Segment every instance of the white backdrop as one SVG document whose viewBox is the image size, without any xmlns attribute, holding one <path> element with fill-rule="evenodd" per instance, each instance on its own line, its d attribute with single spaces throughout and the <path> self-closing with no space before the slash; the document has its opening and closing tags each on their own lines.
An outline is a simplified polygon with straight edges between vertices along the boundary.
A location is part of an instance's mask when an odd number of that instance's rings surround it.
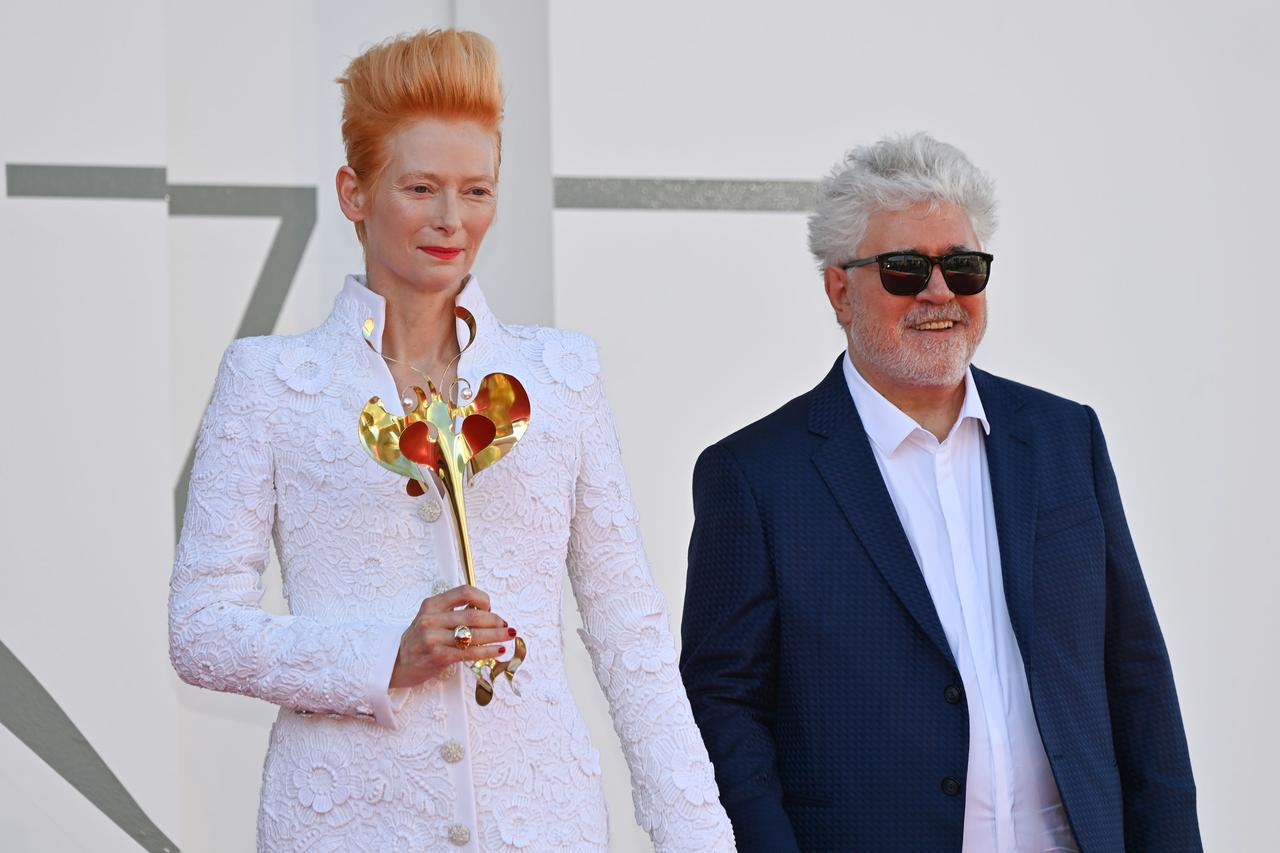
<svg viewBox="0 0 1280 853">
<path fill-rule="evenodd" d="M 176 782 L 177 704 L 164 647 L 157 641 L 165 636 L 163 565 L 172 561 L 171 480 L 168 463 L 171 426 L 166 217 L 161 201 L 12 199 L 0 191 L 0 257 L 4 271 L 4 334 L 0 335 L 0 451 L 2 574 L 0 641 L 30 669 L 156 823 L 174 833 L 183 795 Z M 0 162 L 163 165 L 166 146 L 162 2 L 132 3 L 127 13 L 84 2 L 69 16 L 63 8 L 0 8 Z M 0 727 L 0 845 L 9 850 L 139 849 L 9 732 Z M 0 684 L 6 706 L 17 686 L 8 679 Z M 131 401 L 143 426 L 122 417 L 130 405 Z"/>
<path fill-rule="evenodd" d="M 829 3 L 653 2 L 626 5 L 552 2 L 553 165 L 557 175 L 816 180 L 851 147 L 890 133 L 926 130 L 959 146 L 996 178 L 1002 207 L 989 300 L 992 325 L 976 361 L 991 371 L 1095 405 L 1106 431 L 1133 532 L 1171 653 L 1196 773 L 1205 846 L 1212 851 L 1267 851 L 1275 848 L 1269 789 L 1280 755 L 1269 729 L 1278 699 L 1271 612 L 1280 590 L 1280 566 L 1270 545 L 1280 467 L 1264 436 L 1276 419 L 1276 357 L 1266 323 L 1280 312 L 1280 295 L 1265 257 L 1275 243 L 1280 167 L 1275 155 L 1280 54 L 1269 41 L 1280 22 L 1276 5 L 1259 2 L 967 2 Z M 678 613 L 691 511 L 688 482 L 701 448 L 818 383 L 842 345 L 805 242 L 800 213 L 560 211 L 556 213 L 556 321 L 597 335 L 651 560 Z"/>
<path fill-rule="evenodd" d="M 0 255 L 6 266 L 9 334 L 0 337 L 0 388 L 7 417 L 0 421 L 4 490 L 0 527 L 5 556 L 0 612 L 0 641 L 30 671 L 162 833 L 186 851 L 252 850 L 261 769 L 273 706 L 180 685 L 166 659 L 165 605 L 174 534 L 173 495 L 224 348 L 235 335 L 281 224 L 273 215 L 227 216 L 259 187 L 314 191 L 316 222 L 299 261 L 281 280 L 289 291 L 273 328 L 288 334 L 313 326 L 327 314 L 345 273 L 361 269 L 360 247 L 333 199 L 332 176 L 342 161 L 337 76 L 360 49 L 397 33 L 450 24 L 481 30 L 498 44 L 509 87 L 501 210 L 478 269 L 494 309 L 518 322 L 553 321 L 547 4 L 394 0 L 357 6 L 335 0 L 218 3 L 146 2 L 119 9 L 73 0 L 58 5 L 0 6 L 0 161 L 7 166 L 0 196 Z M 5 727 L 0 727 L 0 849 L 135 851 L 139 847 Z M 105 191 L 93 181 L 61 182 L 50 199 L 8 185 L 11 164 L 146 168 L 113 184 L 116 189 L 152 185 L 147 199 L 77 198 Z M 17 683 L 4 683 L 0 710 L 23 709 Z M 268 571 L 265 607 L 282 609 L 275 566 Z M 55 753 L 76 766 L 82 745 L 67 735 Z M 191 215 L 192 189 L 203 205 L 222 212 Z"/>
<path fill-rule="evenodd" d="M 1280 173 L 1275 157 L 1278 11 L 1264 2 L 1078 3 L 1053 9 L 1009 2 L 860 4 L 499 2 L 492 0 L 195 4 L 149 0 L 118 11 L 75 0 L 52 7 L 5 4 L 0 18 L 0 163 L 149 166 L 172 185 L 316 187 L 318 217 L 275 328 L 295 332 L 323 318 L 342 274 L 359 265 L 359 248 L 332 201 L 331 176 L 341 159 L 334 78 L 360 47 L 394 33 L 453 23 L 481 30 L 499 42 L 509 91 L 501 212 L 479 272 L 500 316 L 582 329 L 598 338 L 651 561 L 679 628 L 693 458 L 706 445 L 814 385 L 841 347 L 796 213 L 552 210 L 552 176 L 816 180 L 847 148 L 887 133 L 925 129 L 962 147 L 997 179 L 1003 210 L 983 367 L 1096 405 L 1107 431 L 1134 533 L 1173 657 L 1199 788 L 1207 850 L 1269 850 L 1268 782 L 1280 758 L 1267 724 L 1278 696 L 1267 612 L 1280 587 L 1267 539 L 1280 465 L 1265 449 L 1265 430 L 1277 414 L 1267 324 L 1280 307 L 1269 269 Z M 157 827 L 186 851 L 250 849 L 270 705 L 180 686 L 165 656 L 164 605 L 173 538 L 172 495 L 222 349 L 234 334 L 278 227 L 274 217 L 169 216 L 163 200 L 21 198 L 0 190 L 0 255 L 6 271 L 7 333 L 0 338 L 3 583 L 0 640 L 37 677 Z M 134 850 L 138 847 L 20 741 L 0 726 L 0 839 L 12 850 Z M 615 851 L 652 849 L 632 820 L 627 772 L 580 643 L 569 633 L 570 672 L 603 761 Z"/>
</svg>

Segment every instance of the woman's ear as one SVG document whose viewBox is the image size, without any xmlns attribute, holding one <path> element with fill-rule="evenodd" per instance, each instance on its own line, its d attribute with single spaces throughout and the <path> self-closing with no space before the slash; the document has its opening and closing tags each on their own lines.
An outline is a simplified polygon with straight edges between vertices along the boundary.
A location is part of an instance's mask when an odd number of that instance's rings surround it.
<svg viewBox="0 0 1280 853">
<path fill-rule="evenodd" d="M 340 207 L 344 215 L 352 222 L 361 222 L 367 217 L 367 197 L 359 182 L 357 175 L 349 165 L 342 165 L 335 176 L 336 189 Z"/>
</svg>

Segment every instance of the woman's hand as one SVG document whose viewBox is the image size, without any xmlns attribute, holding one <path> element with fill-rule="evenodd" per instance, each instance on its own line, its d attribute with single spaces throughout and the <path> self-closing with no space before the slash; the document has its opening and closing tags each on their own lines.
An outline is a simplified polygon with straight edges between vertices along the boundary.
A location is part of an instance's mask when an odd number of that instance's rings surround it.
<svg viewBox="0 0 1280 853">
<path fill-rule="evenodd" d="M 438 676 L 452 664 L 497 657 L 507 651 L 504 644 L 518 633 L 497 615 L 489 611 L 490 604 L 488 595 L 479 589 L 463 585 L 424 600 L 415 619 L 403 633 L 395 665 L 388 685 L 390 689 L 412 687 Z M 458 648 L 453 630 L 460 625 L 467 625 L 472 630 L 472 642 L 466 649 Z M 454 610 L 462 605 L 469 605 L 468 609 Z"/>
</svg>

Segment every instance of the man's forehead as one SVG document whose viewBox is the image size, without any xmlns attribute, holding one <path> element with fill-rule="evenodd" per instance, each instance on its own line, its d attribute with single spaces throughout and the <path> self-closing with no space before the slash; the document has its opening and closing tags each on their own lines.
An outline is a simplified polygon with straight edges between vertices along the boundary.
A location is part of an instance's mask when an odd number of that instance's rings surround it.
<svg viewBox="0 0 1280 853">
<path fill-rule="evenodd" d="M 869 217 L 863 245 L 872 253 L 903 250 L 921 251 L 935 256 L 953 251 L 979 249 L 979 243 L 967 213 L 960 207 L 945 202 L 931 203 L 926 202 L 903 209 L 879 209 Z"/>
<path fill-rule="evenodd" d="M 930 255 L 939 256 L 959 252 L 975 251 L 979 247 L 966 243 L 951 243 L 945 246 L 921 242 L 891 246 L 882 249 L 876 253 L 881 254 L 885 252 L 917 252 Z"/>
</svg>

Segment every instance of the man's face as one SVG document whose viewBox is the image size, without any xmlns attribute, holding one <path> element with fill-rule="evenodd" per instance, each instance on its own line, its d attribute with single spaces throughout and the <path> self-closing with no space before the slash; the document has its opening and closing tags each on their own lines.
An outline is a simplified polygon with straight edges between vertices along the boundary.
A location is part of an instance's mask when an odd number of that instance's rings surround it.
<svg viewBox="0 0 1280 853">
<path fill-rule="evenodd" d="M 940 270 L 934 266 L 927 289 L 912 297 L 889 294 L 881 285 L 877 264 L 845 270 L 828 269 L 826 287 L 841 324 L 848 329 L 851 356 L 860 373 L 889 397 L 897 390 L 926 387 L 953 387 L 961 383 L 986 326 L 986 295 L 956 296 L 946 285 Z M 963 209 L 941 202 L 933 211 L 926 202 L 903 210 L 881 210 L 870 217 L 865 237 L 854 253 L 856 258 L 868 257 L 891 251 L 910 250 L 933 256 L 982 248 Z"/>
</svg>

